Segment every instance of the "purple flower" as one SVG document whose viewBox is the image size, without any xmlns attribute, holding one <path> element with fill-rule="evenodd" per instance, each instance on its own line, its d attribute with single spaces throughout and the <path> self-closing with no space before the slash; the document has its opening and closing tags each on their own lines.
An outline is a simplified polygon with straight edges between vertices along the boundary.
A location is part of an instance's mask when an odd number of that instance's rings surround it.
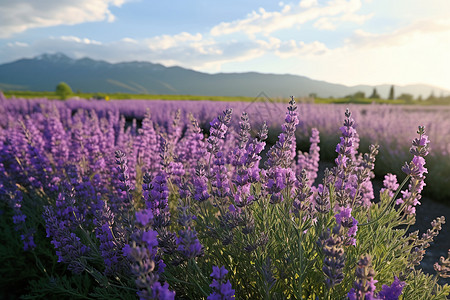
<svg viewBox="0 0 450 300">
<path fill-rule="evenodd" d="M 21 239 L 23 243 L 23 247 L 24 251 L 26 251 L 34 249 L 36 246 L 36 245 L 34 241 L 34 237 L 33 235 L 35 230 L 30 230 L 25 233 L 21 235 Z"/>
<path fill-rule="evenodd" d="M 372 266 L 372 260 L 369 255 L 365 255 L 358 261 L 357 266 L 355 272 L 356 279 L 354 282 L 354 288 L 351 289 L 348 294 L 349 299 L 359 300 L 372 299 L 376 299 L 374 294 L 376 287 L 377 280 L 374 279 L 375 273 Z"/>
<path fill-rule="evenodd" d="M 229 280 L 225 281 L 225 277 L 228 273 L 224 266 L 221 267 L 213 266 L 213 271 L 210 276 L 213 278 L 212 284 L 210 286 L 213 290 L 211 294 L 206 298 L 209 300 L 220 300 L 235 299 L 235 290 L 233 289 Z"/>
<path fill-rule="evenodd" d="M 429 143 L 428 136 L 425 135 L 425 130 L 424 126 L 419 126 L 418 133 L 420 137 L 413 140 L 412 145 L 410 151 L 414 156 L 413 160 L 412 160 L 408 166 L 407 162 L 401 169 L 407 174 L 417 178 L 422 178 L 424 173 L 427 173 L 427 169 L 424 167 L 425 163 L 424 157 L 428 154 L 428 145 Z"/>
<path fill-rule="evenodd" d="M 137 163 L 147 168 L 151 168 L 152 169 L 148 172 L 152 174 L 157 170 L 153 170 L 154 166 L 158 166 L 160 161 L 159 152 L 159 138 L 155 130 L 153 122 L 151 119 L 150 113 L 147 109 L 147 111 L 142 122 L 142 127 L 138 131 L 139 134 L 136 138 L 134 146 L 137 154 Z"/>
<path fill-rule="evenodd" d="M 153 285 L 152 290 L 152 299 L 165 300 L 174 300 L 175 298 L 175 292 L 169 290 L 169 285 L 166 281 L 163 286 L 162 284 L 161 286 L 160 282 L 157 282 Z"/>
<path fill-rule="evenodd" d="M 448 252 L 447 258 L 444 258 L 442 255 L 439 259 L 439 262 L 437 262 L 434 264 L 434 268 L 438 276 L 442 278 L 450 278 L 450 249 Z"/>
<path fill-rule="evenodd" d="M 425 185 L 424 181 L 425 177 L 424 173 L 428 172 L 426 168 L 424 167 L 425 163 L 424 157 L 428 154 L 428 139 L 427 135 L 423 140 L 425 130 L 423 126 L 419 126 L 418 135 L 419 133 L 419 138 L 414 140 L 411 147 L 410 152 L 414 154 L 414 156 L 412 160 L 409 164 L 407 163 L 402 167 L 402 171 L 411 176 L 411 180 L 407 191 L 402 191 L 403 196 L 402 199 L 397 199 L 396 204 L 402 204 L 403 211 L 407 214 L 415 214 L 415 206 L 420 203 L 421 196 L 420 194 L 422 190 Z"/>
<path fill-rule="evenodd" d="M 158 246 L 158 242 L 157 238 L 158 234 L 156 231 L 151 230 L 149 231 L 144 231 L 142 234 L 142 241 L 146 242 L 148 246 L 148 247 L 152 248 Z"/>
<path fill-rule="evenodd" d="M 223 152 L 220 148 L 220 141 L 223 141 L 227 132 L 229 124 L 231 120 L 232 110 L 228 109 L 222 113 L 224 114 L 216 118 L 211 122 L 210 135 L 207 140 L 208 143 L 207 150 L 210 154 L 210 162 L 212 161 L 213 165 L 208 164 L 208 176 L 211 182 L 212 188 L 212 194 L 220 198 L 224 198 L 230 195 L 230 189 L 228 175 L 228 171 L 225 166 L 226 162 L 226 158 Z"/>
<path fill-rule="evenodd" d="M 174 292 L 171 292 L 167 283 L 163 285 L 159 282 L 159 275 L 164 271 L 165 265 L 158 255 L 158 233 L 155 231 L 148 228 L 152 225 L 148 222 L 144 227 L 141 222 L 137 222 L 135 231 L 132 233 L 130 243 L 125 245 L 122 249 L 123 255 L 127 257 L 131 262 L 130 270 L 135 278 L 135 284 L 138 289 L 137 293 L 140 299 L 174 299 Z M 141 212 L 137 218 L 138 219 L 142 217 L 147 219 L 146 212 Z"/>
<path fill-rule="evenodd" d="M 208 180 L 205 173 L 204 167 L 202 164 L 198 164 L 196 170 L 195 176 L 193 178 L 193 184 L 194 188 L 193 197 L 196 201 L 203 202 L 209 199 L 210 195 L 208 193 L 208 185 L 207 187 Z"/>
<path fill-rule="evenodd" d="M 320 148 L 318 145 L 320 141 L 319 132 L 316 128 L 312 128 L 312 131 L 310 139 L 311 144 L 310 147 L 309 152 L 304 153 L 300 151 L 298 153 L 296 170 L 298 175 L 304 168 L 307 172 L 308 181 L 310 186 L 313 184 L 317 176 L 319 165 L 320 153 L 319 155 Z"/>
<path fill-rule="evenodd" d="M 344 240 L 343 231 L 343 227 L 338 225 L 333 228 L 331 234 L 329 228 L 320 238 L 317 243 L 321 247 L 324 254 L 324 258 L 322 271 L 323 271 L 326 277 L 326 284 L 328 288 L 330 288 L 342 282 L 344 278 L 343 269 L 345 265 Z"/>
<path fill-rule="evenodd" d="M 393 282 L 390 286 L 384 285 L 382 286 L 382 290 L 378 293 L 378 297 L 379 299 L 390 300 L 397 300 L 402 293 L 403 289 L 406 284 L 406 283 L 401 281 L 396 277 L 394 277 L 394 281 Z"/>
<path fill-rule="evenodd" d="M 183 163 L 186 173 L 193 174 L 195 173 L 195 168 L 199 161 L 205 160 L 206 155 L 207 151 L 205 146 L 204 135 L 201 129 L 197 120 L 190 113 L 189 115 L 190 121 L 187 128 L 186 132 L 183 137 L 179 142 L 174 150 L 177 161 Z"/>
<path fill-rule="evenodd" d="M 267 171 L 266 178 L 267 181 L 264 187 L 266 194 L 270 195 L 270 203 L 274 204 L 275 203 L 279 203 L 283 201 L 282 191 L 286 188 L 292 189 L 294 185 L 295 181 L 295 174 L 291 168 L 273 167 Z M 291 192 L 289 189 L 289 193 Z"/>
<path fill-rule="evenodd" d="M 291 168 L 294 158 L 296 154 L 296 144 L 295 131 L 297 126 L 299 122 L 296 111 L 297 107 L 295 102 L 294 97 L 291 97 L 288 108 L 288 112 L 286 113 L 285 122 L 282 126 L 282 133 L 278 137 L 276 144 L 270 148 L 267 155 L 268 159 L 265 163 L 266 167 L 270 168 L 275 167 Z"/>
<path fill-rule="evenodd" d="M 179 238 L 177 238 L 177 243 L 178 247 L 177 249 L 185 258 L 189 259 L 194 258 L 203 254 L 203 248 L 198 239 L 196 231 L 192 229 L 189 229 L 185 230 L 180 230 L 179 233 Z"/>
<path fill-rule="evenodd" d="M 393 197 L 396 190 L 398 189 L 399 185 L 397 180 L 397 176 L 389 173 L 385 175 L 383 182 L 383 187 L 380 191 L 380 193 L 383 193 L 384 191 L 388 191 L 388 194 L 391 199 Z"/>
<path fill-rule="evenodd" d="M 144 199 L 146 203 L 147 208 L 151 209 L 154 217 L 153 219 L 154 221 L 153 225 L 155 229 L 166 227 L 170 224 L 170 214 L 168 202 L 169 193 L 166 173 L 164 171 L 160 171 L 154 178 L 149 185 L 146 184 L 147 180 L 143 185 L 144 195 Z M 145 178 L 149 179 L 148 177 Z"/>
<path fill-rule="evenodd" d="M 348 167 L 348 161 L 354 159 L 355 157 L 357 143 L 356 142 L 357 133 L 353 126 L 354 126 L 355 122 L 353 118 L 351 118 L 351 113 L 347 108 L 345 115 L 344 126 L 340 127 L 342 135 L 340 138 L 340 143 L 337 145 L 336 150 L 338 156 L 335 160 L 336 165 L 339 173 L 345 171 Z M 344 188 L 344 184 L 339 184 L 341 185 L 336 185 L 337 190 Z"/>
<path fill-rule="evenodd" d="M 99 249 L 103 258 L 105 266 L 105 275 L 111 275 L 117 272 L 120 272 L 123 266 L 122 262 L 122 258 L 120 254 L 120 246 L 117 241 L 113 238 L 112 230 L 109 225 L 105 223 L 101 227 L 96 229 L 96 237 L 99 239 L 100 243 Z"/>
<path fill-rule="evenodd" d="M 189 209 L 186 205 L 182 207 L 179 207 L 179 214 L 178 221 L 182 229 L 179 230 L 179 236 L 176 240 L 176 243 L 178 246 L 177 250 L 182 254 L 185 259 L 191 259 L 203 255 L 203 248 L 199 241 L 197 237 L 197 233 L 194 228 L 193 223 L 193 216 L 189 213 Z"/>
<path fill-rule="evenodd" d="M 135 213 L 136 219 L 136 221 L 140 223 L 144 227 L 148 225 L 153 218 L 153 214 L 151 210 L 149 209 L 144 209 Z"/>
<path fill-rule="evenodd" d="M 81 218 L 77 218 L 74 216 L 79 216 L 79 212 L 73 205 L 73 195 L 70 193 L 60 193 L 56 201 L 56 207 L 52 207 L 48 206 L 44 207 L 43 217 L 45 221 L 47 237 L 51 237 L 58 258 L 58 262 L 62 262 L 68 264 L 68 269 L 74 273 L 78 274 L 84 271 L 84 265 L 80 261 L 81 258 L 89 254 L 90 248 L 83 244 L 78 236 L 74 232 L 78 226 L 78 222 L 81 222 Z"/>
<path fill-rule="evenodd" d="M 297 180 L 295 184 L 295 188 L 293 205 L 294 207 L 293 212 L 298 213 L 301 211 L 311 211 L 311 204 L 313 192 L 309 183 L 307 172 L 306 170 L 302 170 L 301 175 L 297 175 Z M 310 217 L 312 215 L 308 214 L 307 216 L 304 216 L 304 218 Z"/>
<path fill-rule="evenodd" d="M 15 224 L 14 229 L 20 233 L 21 233 L 21 239 L 23 243 L 23 249 L 26 251 L 34 249 L 37 246 L 34 242 L 34 237 L 35 229 L 31 228 L 27 228 L 26 220 L 27 216 L 21 211 L 23 199 L 22 191 L 16 190 L 14 194 L 11 196 L 11 200 L 10 205 L 12 208 L 14 213 L 13 218 L 13 224 Z"/>
<path fill-rule="evenodd" d="M 211 175 L 212 194 L 220 198 L 224 198 L 230 195 L 230 186 L 228 176 L 228 171 L 225 165 L 225 160 L 223 152 L 219 151 L 215 154 L 215 158 L 213 162 L 212 174 Z"/>
<path fill-rule="evenodd" d="M 419 156 L 414 156 L 412 162 L 417 170 L 414 172 L 417 172 L 419 176 L 421 176 L 425 173 L 428 173 L 427 169 L 424 167 L 425 163 L 425 159 L 423 157 Z"/>
<path fill-rule="evenodd" d="M 340 225 L 348 230 L 347 235 L 348 237 L 346 241 L 346 245 L 356 245 L 356 240 L 355 238 L 358 227 L 357 228 L 358 221 L 353 217 L 351 215 L 352 208 L 342 208 L 339 214 L 336 214 L 335 216 L 337 224 Z"/>
<path fill-rule="evenodd" d="M 210 135 L 207 140 L 208 145 L 207 146 L 207 150 L 212 155 L 216 154 L 219 150 L 219 140 L 224 140 L 230 121 L 231 121 L 232 109 L 228 109 L 223 112 L 223 115 L 221 115 L 217 118 L 210 122 Z"/>
</svg>

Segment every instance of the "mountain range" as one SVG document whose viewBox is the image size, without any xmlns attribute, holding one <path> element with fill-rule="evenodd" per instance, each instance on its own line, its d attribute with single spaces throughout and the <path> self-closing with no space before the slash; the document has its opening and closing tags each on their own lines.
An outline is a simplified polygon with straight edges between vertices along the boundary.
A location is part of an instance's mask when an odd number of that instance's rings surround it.
<svg viewBox="0 0 450 300">
<path fill-rule="evenodd" d="M 361 91 L 369 96 L 375 87 L 382 98 L 387 98 L 391 84 L 373 86 L 367 85 L 349 86 L 311 79 L 303 76 L 284 74 L 270 74 L 253 72 L 239 73 L 222 73 L 212 74 L 200 72 L 175 66 L 169 67 L 148 62 L 132 62 L 112 63 L 88 58 L 74 59 L 60 53 L 54 54 L 44 54 L 31 58 L 26 58 L 0 65 L 0 90 L 9 90 L 54 91 L 58 83 L 64 81 L 75 91 L 90 93 L 100 92 L 105 93 L 204 95 L 209 96 L 246 96 L 253 97 L 263 92 L 272 97 L 286 97 L 292 95 L 299 97 L 307 96 L 313 93 L 320 97 L 342 97 Z M 423 84 L 394 86 L 396 96 L 405 93 L 426 98 L 432 93 L 437 96 L 450 94 L 450 90 Z"/>
</svg>

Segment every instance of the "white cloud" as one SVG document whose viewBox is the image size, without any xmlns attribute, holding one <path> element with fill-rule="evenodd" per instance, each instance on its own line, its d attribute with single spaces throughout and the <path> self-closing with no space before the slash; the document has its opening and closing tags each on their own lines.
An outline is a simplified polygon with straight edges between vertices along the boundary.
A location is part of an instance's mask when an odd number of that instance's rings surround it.
<svg viewBox="0 0 450 300">
<path fill-rule="evenodd" d="M 324 17 L 319 19 L 314 23 L 314 25 L 313 26 L 318 29 L 323 30 L 334 30 L 337 28 L 336 23 L 333 22 L 332 19 Z"/>
<path fill-rule="evenodd" d="M 353 23 L 358 25 L 362 25 L 363 24 L 374 16 L 374 14 L 361 15 L 353 13 L 346 13 L 336 17 L 323 17 L 317 20 L 313 25 L 316 28 L 320 30 L 336 30 L 340 24 L 341 24 L 345 22 Z"/>
<path fill-rule="evenodd" d="M 318 0 L 302 0 L 299 5 L 300 7 L 307 8 L 314 6 L 318 4 L 317 1 Z"/>
<path fill-rule="evenodd" d="M 436 19 L 438 20 L 429 19 L 427 20 L 420 20 L 415 22 L 408 26 L 386 33 L 371 33 L 361 30 L 355 30 L 354 35 L 345 41 L 348 44 L 357 47 L 369 48 L 374 47 L 395 46 L 410 43 L 410 39 L 419 35 L 426 35 L 441 32 L 446 32 L 450 31 L 450 20 L 446 19 Z M 447 41 L 443 41 L 444 45 Z"/>
<path fill-rule="evenodd" d="M 200 33 L 193 35 L 187 32 L 183 32 L 178 34 L 170 36 L 171 35 L 164 35 L 151 38 L 147 40 L 148 46 L 151 50 L 164 50 L 180 46 L 181 45 L 188 45 L 192 42 L 198 42 L 202 41 L 203 37 Z"/>
<path fill-rule="evenodd" d="M 210 32 L 212 36 L 219 36 L 242 32 L 252 37 L 258 34 L 268 35 L 274 32 L 284 29 L 289 29 L 321 18 L 330 17 L 334 17 L 337 19 L 328 19 L 325 25 L 325 18 L 322 27 L 329 28 L 333 26 L 328 23 L 332 20 L 360 23 L 371 16 L 360 16 L 355 14 L 361 7 L 361 0 L 335 0 L 329 1 L 325 6 L 318 6 L 316 1 L 304 0 L 297 5 L 292 7 L 286 4 L 282 6 L 280 11 L 276 11 L 268 12 L 262 8 L 249 14 L 246 18 L 229 22 L 223 22 L 212 28 Z"/>
<path fill-rule="evenodd" d="M 279 57 L 283 59 L 291 57 L 300 57 L 304 58 L 319 55 L 323 55 L 330 51 L 323 43 L 316 41 L 310 43 L 306 43 L 302 41 L 298 42 L 292 39 L 290 40 L 283 41 L 279 39 L 271 37 L 268 41 L 260 41 L 260 45 L 264 48 L 267 53 L 272 53 Z"/>
<path fill-rule="evenodd" d="M 60 25 L 72 25 L 86 22 L 101 21 L 107 20 L 109 22 L 114 21 L 114 16 L 110 10 L 110 6 L 120 6 L 127 0 L 79 0 L 75 1 L 69 0 L 8 0 L 2 0 L 0 3 L 0 14 L 1 18 L 0 27 L 0 38 L 7 38 L 13 35 L 27 30 L 32 28 L 53 26 Z"/>
<path fill-rule="evenodd" d="M 92 44 L 101 45 L 101 42 L 95 40 L 84 38 L 80 38 L 73 36 L 62 36 L 59 38 L 63 41 L 73 42 L 77 43 L 88 44 Z"/>
<path fill-rule="evenodd" d="M 30 45 L 28 44 L 23 42 L 19 42 L 17 41 L 15 42 L 11 42 L 7 43 L 7 46 L 10 47 L 27 47 Z"/>
</svg>

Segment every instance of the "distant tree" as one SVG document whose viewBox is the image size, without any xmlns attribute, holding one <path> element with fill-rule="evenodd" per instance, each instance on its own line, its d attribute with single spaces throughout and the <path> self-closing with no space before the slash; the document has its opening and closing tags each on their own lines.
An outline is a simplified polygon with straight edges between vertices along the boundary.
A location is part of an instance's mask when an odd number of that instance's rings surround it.
<svg viewBox="0 0 450 300">
<path fill-rule="evenodd" d="M 390 89 L 389 95 L 388 99 L 391 100 L 395 99 L 394 88 L 393 84 Z"/>
<path fill-rule="evenodd" d="M 434 96 L 434 91 L 432 91 L 430 95 L 427 99 L 428 101 L 432 101 L 436 99 L 435 94 Z"/>
<path fill-rule="evenodd" d="M 412 102 L 414 98 L 413 95 L 405 93 L 401 94 L 400 97 L 399 95 L 397 99 L 404 100 L 407 102 Z"/>
<path fill-rule="evenodd" d="M 419 95 L 417 100 L 419 101 L 423 101 L 422 95 Z"/>
<path fill-rule="evenodd" d="M 72 90 L 68 84 L 64 82 L 60 82 L 57 86 L 56 89 L 56 93 L 60 98 L 60 99 L 64 100 L 73 93 Z"/>
<path fill-rule="evenodd" d="M 359 99 L 364 99 L 365 97 L 365 93 L 361 91 L 356 92 L 353 96 L 354 98 Z"/>
<path fill-rule="evenodd" d="M 310 93 L 309 96 L 311 98 L 317 98 L 317 94 L 315 93 Z"/>
<path fill-rule="evenodd" d="M 372 99 L 380 99 L 380 96 L 377 92 L 376 88 L 374 88 L 372 94 L 369 98 Z"/>
</svg>

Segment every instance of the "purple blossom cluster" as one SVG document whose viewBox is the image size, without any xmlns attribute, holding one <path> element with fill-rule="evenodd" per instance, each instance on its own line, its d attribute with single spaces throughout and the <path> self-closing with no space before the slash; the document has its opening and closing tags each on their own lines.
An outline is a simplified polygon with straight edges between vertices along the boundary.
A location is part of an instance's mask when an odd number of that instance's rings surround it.
<svg viewBox="0 0 450 300">
<path fill-rule="evenodd" d="M 337 226 L 341 226 L 346 229 L 345 230 L 347 235 L 345 242 L 346 245 L 351 245 L 356 246 L 356 233 L 358 229 L 357 225 L 358 221 L 351 215 L 352 208 L 342 208 L 340 212 L 336 215 L 335 215 Z"/>
<path fill-rule="evenodd" d="M 308 152 L 304 153 L 300 151 L 298 152 L 297 161 L 297 167 L 296 165 L 297 174 L 301 170 L 306 170 L 308 179 L 311 185 L 313 184 L 315 179 L 316 179 L 319 167 L 320 153 L 320 147 L 318 146 L 320 142 L 319 131 L 314 127 L 311 132 L 310 142 L 311 144 Z"/>
<path fill-rule="evenodd" d="M 211 294 L 206 298 L 209 300 L 227 300 L 235 298 L 235 291 L 232 287 L 230 281 L 225 279 L 225 277 L 228 273 L 224 266 L 221 267 L 213 266 L 213 271 L 210 276 L 214 279 L 213 280 L 210 286 L 213 290 Z"/>
<path fill-rule="evenodd" d="M 354 288 L 352 288 L 348 294 L 348 300 L 378 300 L 387 299 L 391 300 L 398 299 L 401 294 L 404 287 L 406 283 L 401 281 L 395 276 L 393 283 L 389 286 L 383 284 L 382 289 L 379 293 L 376 293 L 376 287 L 375 285 L 378 281 L 374 279 L 376 274 L 372 266 L 372 258 L 367 255 L 362 257 L 358 262 L 357 267 L 355 272 L 356 280 L 354 283 Z"/>
<path fill-rule="evenodd" d="M 178 246 L 176 250 L 180 252 L 184 259 L 192 259 L 199 256 L 203 255 L 203 248 L 197 236 L 193 223 L 193 219 L 195 219 L 195 216 L 190 215 L 188 211 L 188 207 L 180 207 L 179 211 L 179 215 L 178 222 L 182 229 L 179 230 L 178 236 L 179 236 L 176 240 L 177 246 Z"/>
<path fill-rule="evenodd" d="M 429 152 L 429 143 L 428 136 L 424 134 L 425 130 L 423 126 L 420 126 L 417 132 L 420 136 L 412 141 L 412 145 L 409 152 L 415 156 L 409 164 L 407 163 L 402 167 L 402 171 L 412 178 L 407 190 L 402 191 L 402 198 L 396 200 L 396 204 L 401 206 L 401 209 L 408 215 L 415 215 L 415 206 L 420 205 L 421 193 L 425 185 L 425 173 L 428 173 L 428 169 L 424 167 L 425 163 L 425 156 L 427 156 Z"/>
<path fill-rule="evenodd" d="M 338 225 L 333 228 L 332 232 L 328 228 L 328 230 L 318 241 L 319 246 L 321 246 L 324 256 L 323 266 L 322 270 L 326 277 L 325 281 L 328 288 L 331 288 L 339 284 L 343 281 L 344 277 L 343 269 L 345 265 L 345 255 L 344 244 L 345 236 L 342 229 L 342 226 Z"/>
<path fill-rule="evenodd" d="M 28 229 L 26 225 L 26 220 L 27 216 L 21 211 L 23 196 L 20 191 L 16 191 L 15 195 L 11 199 L 12 205 L 14 213 L 13 218 L 14 229 L 22 234 L 20 236 L 23 243 L 23 250 L 27 251 L 35 248 L 36 246 L 33 235 L 35 230 L 32 228 Z"/>
<path fill-rule="evenodd" d="M 127 257 L 131 262 L 131 272 L 135 278 L 135 283 L 138 290 L 137 294 L 140 299 L 174 299 L 175 293 L 169 290 L 169 286 L 166 281 L 162 286 L 159 280 L 159 274 L 164 272 L 165 265 L 163 261 L 158 258 L 157 250 L 158 242 L 158 233 L 152 229 L 154 218 L 151 209 L 146 209 L 136 212 L 136 229 L 131 236 L 131 243 L 124 246 L 123 251 L 123 255 Z"/>
</svg>

